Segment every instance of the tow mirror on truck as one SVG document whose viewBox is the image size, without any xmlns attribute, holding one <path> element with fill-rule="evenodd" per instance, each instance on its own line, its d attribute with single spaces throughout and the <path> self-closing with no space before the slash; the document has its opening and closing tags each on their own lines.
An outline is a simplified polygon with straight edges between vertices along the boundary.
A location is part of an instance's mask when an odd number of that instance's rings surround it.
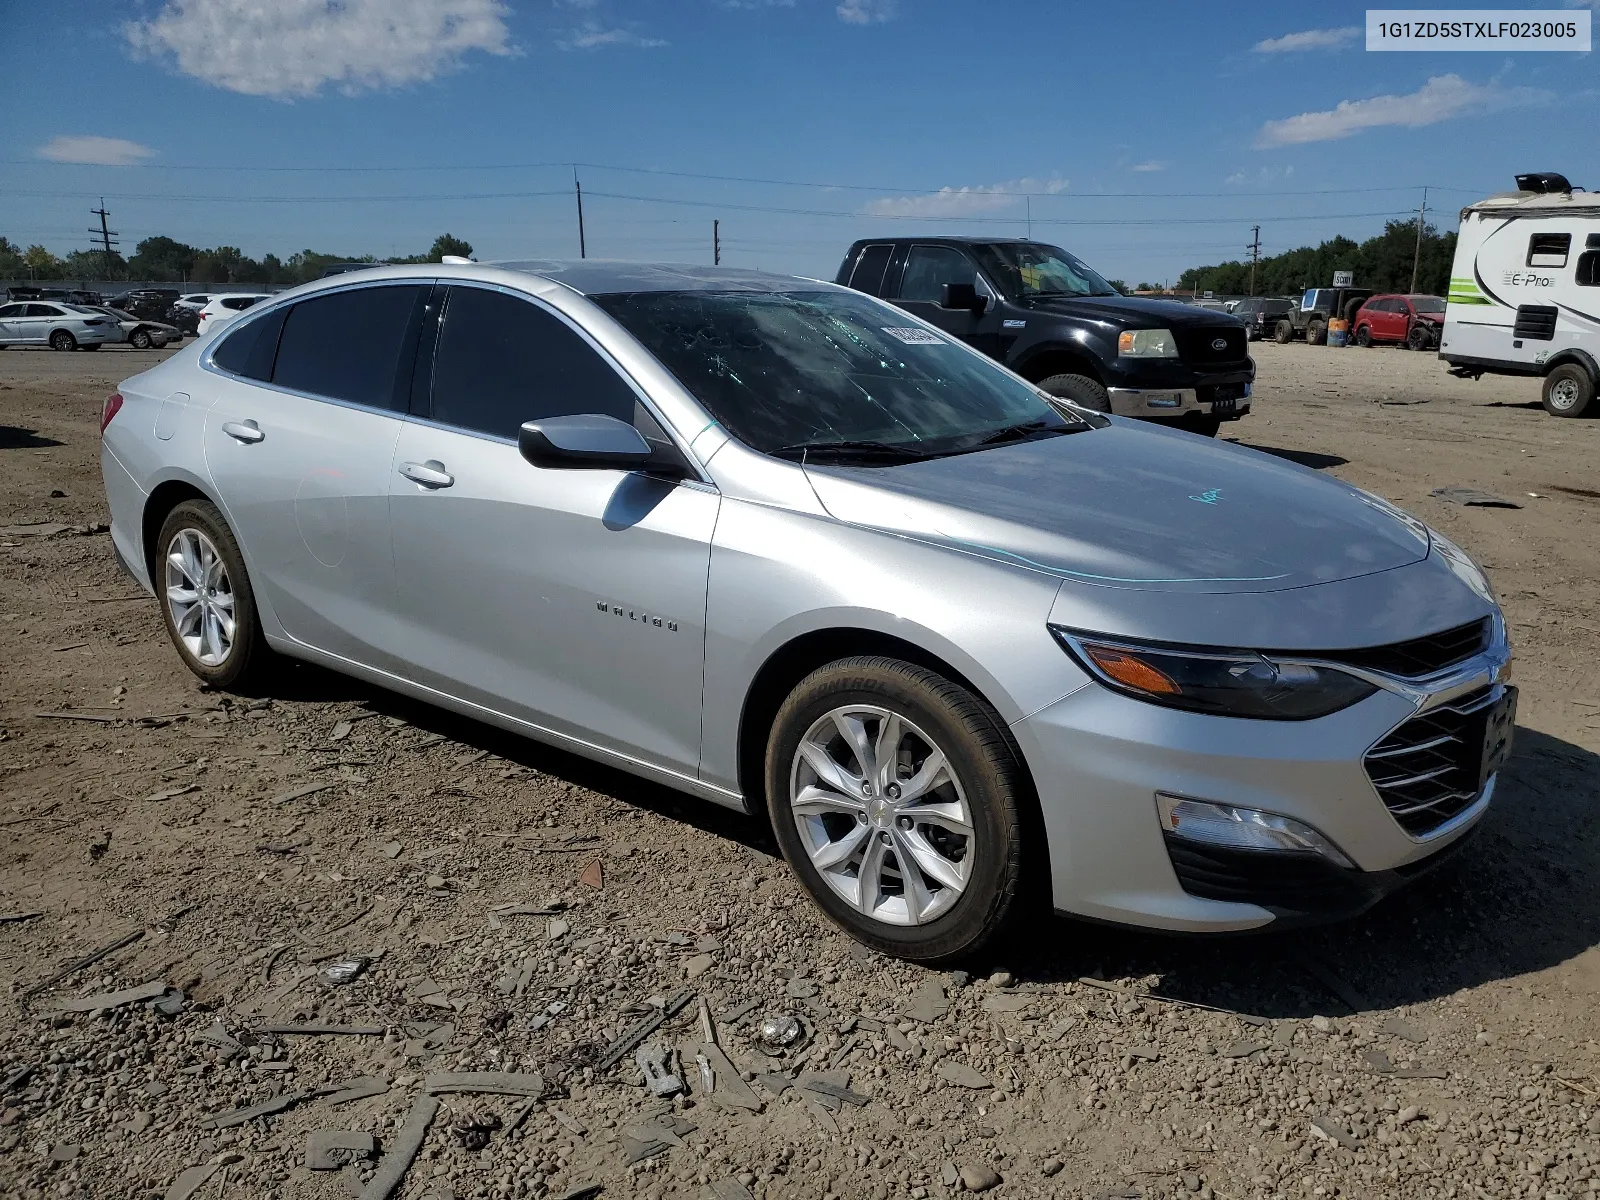
<svg viewBox="0 0 1600 1200">
<path fill-rule="evenodd" d="M 941 294 L 940 307 L 949 310 L 965 310 L 980 315 L 985 312 L 988 306 L 988 299 L 978 293 L 974 284 L 964 283 L 945 283 L 941 285 Z"/>
</svg>

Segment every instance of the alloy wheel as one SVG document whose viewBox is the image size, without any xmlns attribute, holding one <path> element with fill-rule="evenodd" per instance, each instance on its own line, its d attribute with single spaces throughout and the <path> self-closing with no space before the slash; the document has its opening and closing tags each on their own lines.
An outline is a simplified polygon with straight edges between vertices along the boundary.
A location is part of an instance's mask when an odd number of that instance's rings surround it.
<svg viewBox="0 0 1600 1200">
<path fill-rule="evenodd" d="M 236 624 L 234 594 L 225 564 L 213 541 L 203 532 L 192 527 L 180 529 L 170 541 L 165 558 L 165 596 L 174 632 L 186 651 L 202 666 L 215 667 L 225 662 L 233 651 Z"/>
<path fill-rule="evenodd" d="M 854 704 L 833 709 L 815 722 L 800 742 L 790 770 L 790 810 L 807 857 L 829 887 L 863 916 L 891 925 L 912 926 L 929 923 L 947 912 L 964 894 L 976 857 L 972 812 L 946 755 L 926 733 L 904 717 L 878 706 Z"/>
</svg>

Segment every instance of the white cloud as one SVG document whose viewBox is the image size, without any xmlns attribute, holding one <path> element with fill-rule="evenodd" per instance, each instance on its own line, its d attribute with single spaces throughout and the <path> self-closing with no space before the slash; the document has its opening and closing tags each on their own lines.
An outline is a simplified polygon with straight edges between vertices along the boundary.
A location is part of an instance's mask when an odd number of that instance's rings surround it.
<svg viewBox="0 0 1600 1200">
<path fill-rule="evenodd" d="M 1525 87 L 1503 88 L 1494 83 L 1483 85 L 1473 84 L 1454 74 L 1431 77 L 1418 91 L 1404 95 L 1382 95 L 1360 100 L 1340 102 L 1334 109 L 1301 114 L 1264 124 L 1255 141 L 1257 149 L 1341 139 L 1369 129 L 1391 126 L 1415 128 L 1432 125 L 1462 115 L 1544 103 L 1551 98 L 1547 92 Z"/>
<path fill-rule="evenodd" d="M 1056 194 L 1067 189 L 1068 181 L 1056 177 L 1046 182 L 1029 177 L 990 185 L 940 188 L 937 192 L 916 196 L 886 197 L 870 201 L 862 211 L 868 215 L 888 217 L 959 217 L 1006 208 L 1018 202 L 1018 193 Z"/>
<path fill-rule="evenodd" d="M 1359 27 L 1342 27 L 1330 29 L 1316 29 L 1297 32 L 1258 42 L 1252 48 L 1254 52 L 1267 54 L 1284 53 L 1341 48 L 1363 36 L 1363 30 Z"/>
<path fill-rule="evenodd" d="M 840 20 L 850 24 L 864 25 L 888 22 L 894 17 L 897 5 L 896 0 L 843 0 L 836 6 L 836 12 Z"/>
<path fill-rule="evenodd" d="M 1151 160 L 1133 165 L 1130 170 L 1139 173 L 1151 173 L 1163 171 L 1166 166 L 1165 162 Z"/>
<path fill-rule="evenodd" d="M 155 151 L 139 143 L 123 139 L 89 135 L 60 135 L 38 148 L 37 153 L 41 158 L 63 163 L 115 166 L 137 165 L 141 160 L 154 156 Z"/>
<path fill-rule="evenodd" d="M 627 46 L 643 48 L 653 48 L 668 45 L 665 40 L 643 36 L 630 29 L 619 27 L 608 28 L 597 22 L 589 22 L 583 28 L 572 31 L 566 38 L 557 41 L 561 49 L 596 49 L 611 46 Z"/>
<path fill-rule="evenodd" d="M 331 83 L 347 94 L 425 81 L 460 67 L 463 56 L 472 50 L 502 56 L 514 53 L 505 20 L 510 11 L 503 0 L 168 0 L 152 20 L 130 22 L 123 27 L 127 41 L 137 55 L 169 61 L 182 73 L 234 92 L 285 99 L 312 96 Z"/>
<path fill-rule="evenodd" d="M 1241 170 L 1227 177 L 1224 182 L 1229 185 L 1263 184 L 1293 177 L 1295 167 L 1291 164 L 1284 167 L 1272 166 L 1263 166 L 1254 172 Z"/>
</svg>

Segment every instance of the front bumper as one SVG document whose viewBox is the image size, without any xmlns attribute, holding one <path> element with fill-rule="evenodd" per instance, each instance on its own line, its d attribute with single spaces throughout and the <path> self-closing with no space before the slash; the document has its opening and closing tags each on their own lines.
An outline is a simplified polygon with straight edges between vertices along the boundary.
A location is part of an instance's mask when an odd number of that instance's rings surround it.
<svg viewBox="0 0 1600 1200">
<path fill-rule="evenodd" d="M 1363 763 L 1369 751 L 1417 714 L 1501 684 L 1509 659 L 1502 638 L 1484 654 L 1425 681 L 1388 680 L 1388 686 L 1345 710 L 1308 722 L 1271 722 L 1217 717 L 1154 706 L 1091 683 L 1011 726 L 1037 783 L 1050 854 L 1054 905 L 1060 911 L 1093 919 L 1177 931 L 1206 932 L 1239 931 L 1352 916 L 1436 865 L 1476 827 L 1492 800 L 1496 776 L 1464 811 L 1421 837 L 1410 836 L 1386 807 Z M 1159 824 L 1157 792 L 1286 816 L 1316 829 L 1355 865 L 1354 871 L 1313 854 L 1238 850 L 1176 839 Z"/>
<path fill-rule="evenodd" d="M 1216 415 L 1225 420 L 1237 419 L 1250 411 L 1252 385 L 1248 382 L 1229 385 L 1210 385 L 1198 388 L 1145 388 L 1107 387 L 1112 414 L 1140 418 L 1180 418 L 1190 414 Z"/>
</svg>

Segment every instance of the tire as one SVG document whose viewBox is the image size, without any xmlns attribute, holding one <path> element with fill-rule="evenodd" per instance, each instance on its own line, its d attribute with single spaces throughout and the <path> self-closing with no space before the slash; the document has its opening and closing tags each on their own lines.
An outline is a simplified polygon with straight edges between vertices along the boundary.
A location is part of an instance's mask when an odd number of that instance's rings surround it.
<svg viewBox="0 0 1600 1200">
<path fill-rule="evenodd" d="M 1280 319 L 1274 329 L 1274 340 L 1279 344 L 1287 344 L 1292 340 L 1294 332 L 1292 322 L 1286 319 Z"/>
<path fill-rule="evenodd" d="M 191 500 L 178 504 L 163 521 L 152 558 L 152 575 L 167 631 L 185 666 L 205 683 L 219 689 L 236 689 L 262 675 L 272 655 L 264 640 L 250 582 L 237 542 L 222 515 L 208 500 Z M 192 580 L 196 564 L 220 563 L 222 575 L 209 571 L 209 581 L 217 586 L 203 603 L 192 603 L 179 613 L 173 587 Z M 215 654 L 215 644 L 205 640 L 207 630 L 219 627 L 208 622 L 207 617 L 220 611 L 225 614 L 228 608 L 216 602 L 227 594 L 233 617 L 233 632 L 224 653 Z M 181 541 L 191 552 L 191 566 L 184 571 L 171 563 Z M 202 611 L 189 617 L 196 607 Z"/>
<path fill-rule="evenodd" d="M 840 660 L 814 671 L 794 689 L 775 717 L 766 751 L 766 784 L 771 823 L 786 859 L 820 908 L 854 938 L 880 952 L 930 965 L 968 958 L 1001 933 L 1016 909 L 1023 879 L 1023 805 L 1031 795 L 1018 756 L 996 713 L 970 692 L 929 670 L 893 658 L 872 656 Z M 864 744 L 875 746 L 889 718 L 899 724 L 894 781 L 864 797 L 861 779 L 877 773 L 849 747 L 842 729 L 858 729 Z M 899 786 L 919 778 L 931 746 L 942 754 L 949 770 L 919 802 L 899 795 Z M 875 860 L 877 882 L 863 900 L 859 883 L 863 866 Z M 915 819 L 932 803 L 944 811 L 940 824 Z M 810 794 L 814 806 L 797 813 L 793 797 Z M 896 876 L 900 853 L 913 864 L 912 874 Z M 840 787 L 829 786 L 814 765 L 820 761 Z M 964 835 L 943 822 L 965 816 Z M 916 895 L 907 897 L 905 880 L 916 883 Z"/>
<path fill-rule="evenodd" d="M 1181 420 L 1179 427 L 1187 431 L 1205 437 L 1216 437 L 1223 423 L 1221 418 L 1207 413 L 1194 413 L 1186 416 Z"/>
<path fill-rule="evenodd" d="M 69 330 L 61 329 L 53 332 L 48 341 L 52 349 L 59 351 L 71 351 L 77 347 L 77 340 Z"/>
<path fill-rule="evenodd" d="M 1357 345 L 1363 348 L 1369 348 L 1372 344 L 1370 326 L 1363 324 L 1356 331 L 1354 340 Z"/>
<path fill-rule="evenodd" d="M 1103 413 L 1111 413 L 1110 397 L 1105 388 L 1098 381 L 1086 376 L 1068 373 L 1051 376 L 1039 382 L 1038 386 L 1049 394 L 1069 400 L 1080 407 Z"/>
<path fill-rule="evenodd" d="M 1428 328 L 1420 322 L 1413 324 L 1408 332 L 1405 345 L 1412 351 L 1423 352 L 1433 348 L 1433 338 Z"/>
<path fill-rule="evenodd" d="M 139 350 L 149 349 L 151 345 L 151 337 L 149 331 L 142 329 L 137 329 L 129 338 L 129 345 L 133 348 Z"/>
<path fill-rule="evenodd" d="M 1325 345 L 1327 340 L 1327 326 L 1324 321 L 1311 321 L 1307 326 L 1306 335 L 1307 342 L 1312 345 Z"/>
<path fill-rule="evenodd" d="M 1586 370 L 1576 363 L 1565 363 L 1555 367 L 1546 375 L 1543 386 L 1542 399 L 1545 408 L 1552 416 L 1578 418 L 1600 411 L 1600 406 L 1596 405 L 1596 381 Z"/>
</svg>

